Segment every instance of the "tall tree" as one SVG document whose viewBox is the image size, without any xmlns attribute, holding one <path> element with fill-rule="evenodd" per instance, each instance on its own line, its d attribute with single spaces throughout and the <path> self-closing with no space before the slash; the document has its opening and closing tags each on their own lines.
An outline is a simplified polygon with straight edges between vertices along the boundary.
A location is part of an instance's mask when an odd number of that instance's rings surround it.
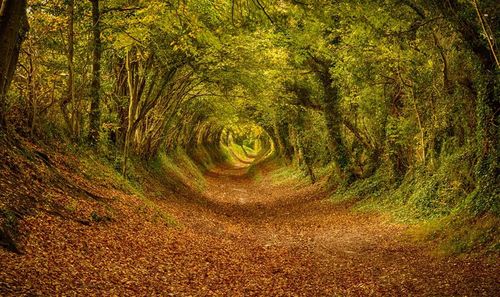
<svg viewBox="0 0 500 297">
<path fill-rule="evenodd" d="M 339 102 L 341 98 L 339 92 L 336 82 L 334 82 L 329 72 L 331 66 L 331 62 L 319 59 L 314 57 L 310 63 L 313 70 L 320 80 L 324 90 L 323 107 L 325 120 L 329 133 L 334 159 L 338 166 L 340 173 L 344 180 L 348 183 L 352 182 L 353 177 L 350 166 L 350 161 L 345 142 L 342 136 L 341 129 L 343 124 L 342 119 L 342 115 L 339 109 Z"/>
<path fill-rule="evenodd" d="M 67 88 L 67 92 L 65 98 L 61 102 L 60 106 L 62 110 L 63 116 L 68 127 L 70 133 L 73 138 L 77 138 L 80 131 L 79 124 L 80 120 L 78 115 L 80 111 L 78 110 L 78 106 L 75 101 L 74 68 L 74 16 L 75 4 L 74 0 L 69 0 L 67 10 L 68 14 L 67 31 L 67 57 L 68 69 Z M 66 109 L 69 103 L 73 103 L 73 108 L 71 112 Z"/>
<path fill-rule="evenodd" d="M 100 109 L 100 99 L 101 77 L 100 68 L 102 47 L 101 42 L 101 30 L 100 17 L 99 0 L 90 0 L 92 4 L 92 19 L 93 25 L 92 29 L 93 35 L 93 51 L 92 74 L 91 93 L 91 102 L 89 118 L 89 141 L 91 145 L 95 145 L 99 139 L 100 121 L 101 112 Z"/>
<path fill-rule="evenodd" d="M 28 29 L 28 26 L 26 14 L 26 0 L 0 0 L 0 129 L 4 129 L 6 124 L 5 121 L 5 113 L 6 95 L 16 67 L 22 42 Z"/>
<path fill-rule="evenodd" d="M 477 151 L 478 161 L 476 165 L 476 177 L 478 181 L 476 205 L 497 206 L 498 188 L 494 185 L 498 184 L 499 158 L 499 124 L 498 108 L 500 101 L 498 94 L 498 79 L 499 69 L 497 56 L 489 34 L 485 34 L 483 15 L 479 11 L 478 2 L 466 3 L 455 0 L 449 0 L 444 3 L 440 1 L 432 1 L 443 15 L 462 36 L 464 42 L 478 60 L 482 73 L 482 78 L 477 83 L 477 96 L 476 109 L 477 125 L 476 130 L 478 141 Z M 490 11 L 494 11 L 495 4 L 489 4 Z"/>
</svg>

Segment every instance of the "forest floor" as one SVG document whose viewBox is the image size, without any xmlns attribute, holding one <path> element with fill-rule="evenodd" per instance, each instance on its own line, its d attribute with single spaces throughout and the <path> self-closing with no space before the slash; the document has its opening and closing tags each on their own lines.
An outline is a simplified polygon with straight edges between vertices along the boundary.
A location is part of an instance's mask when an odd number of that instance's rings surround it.
<svg viewBox="0 0 500 297">
<path fill-rule="evenodd" d="M 45 211 L 24 217 L 20 223 L 20 232 L 25 235 L 22 255 L 0 249 L 0 296 L 35 295 L 104 296 L 387 296 L 495 296 L 500 290 L 500 265 L 490 259 L 439 257 L 432 254 L 432 247 L 410 239 L 405 225 L 395 224 L 382 215 L 354 212 L 349 205 L 332 203 L 319 185 L 300 185 L 293 183 L 274 183 L 271 167 L 260 168 L 259 178 L 250 177 L 245 166 L 240 164 L 233 167 L 225 166 L 215 168 L 206 174 L 206 185 L 202 193 L 188 193 L 154 198 L 155 207 L 145 208 L 142 200 L 134 195 L 102 185 L 87 191 L 114 198 L 105 203 L 113 209 L 113 216 L 98 215 L 93 212 L 94 221 L 69 220 L 64 216 Z M 176 225 L 158 219 L 163 210 L 175 217 Z M 78 211 L 85 212 L 85 206 L 77 205 Z"/>
</svg>

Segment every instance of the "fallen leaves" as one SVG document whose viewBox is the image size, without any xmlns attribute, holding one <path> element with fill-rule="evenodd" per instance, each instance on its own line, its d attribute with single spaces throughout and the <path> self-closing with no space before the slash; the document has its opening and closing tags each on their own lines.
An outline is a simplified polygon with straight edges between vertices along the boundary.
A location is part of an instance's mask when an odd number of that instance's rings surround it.
<svg viewBox="0 0 500 297">
<path fill-rule="evenodd" d="M 39 295 L 195 296 L 345 296 L 464 295 L 494 295 L 498 289 L 499 262 L 487 263 L 479 259 L 472 264 L 463 260 L 432 257 L 420 246 L 403 238 L 404 226 L 390 224 L 377 216 L 350 212 L 348 207 L 325 203 L 319 185 L 297 189 L 290 185 L 272 186 L 264 171 L 262 180 L 255 181 L 246 177 L 244 169 L 218 168 L 218 172 L 207 174 L 207 185 L 205 193 L 187 192 L 180 196 L 163 189 L 161 199 L 148 197 L 155 205 L 146 205 L 144 199 L 113 187 L 107 186 L 104 179 L 95 184 L 70 167 L 77 163 L 62 156 L 48 156 L 50 163 L 74 185 L 67 187 L 52 183 L 35 183 L 36 192 L 46 193 L 36 205 L 45 205 L 47 209 L 37 206 L 34 214 L 23 217 L 19 222 L 21 233 L 26 235 L 23 256 L 0 249 L 0 292 L 2 296 Z M 157 193 L 161 184 L 152 177 L 144 178 L 145 193 Z M 179 228 L 167 227 L 161 217 L 163 213 L 173 215 L 180 224 Z M 2 166 L 2 172 L 11 172 L 0 177 L 0 186 L 8 185 L 16 174 Z M 20 180 L 19 188 L 7 187 L 12 191 L 23 190 L 30 178 Z M 49 210 L 66 205 L 59 215 Z M 100 199 L 87 198 L 85 191 L 93 193 Z M 83 224 L 74 218 L 89 220 L 89 224 Z"/>
</svg>

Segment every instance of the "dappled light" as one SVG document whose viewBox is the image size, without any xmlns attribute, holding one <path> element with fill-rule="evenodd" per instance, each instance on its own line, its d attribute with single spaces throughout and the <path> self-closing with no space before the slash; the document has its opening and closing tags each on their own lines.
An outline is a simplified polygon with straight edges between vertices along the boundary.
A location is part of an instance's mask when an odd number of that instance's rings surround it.
<svg viewBox="0 0 500 297">
<path fill-rule="evenodd" d="M 248 125 L 250 126 L 238 127 L 234 130 L 229 129 L 226 133 L 226 139 L 222 142 L 221 146 L 227 153 L 231 160 L 231 163 L 235 165 L 239 163 L 250 165 L 255 162 L 260 161 L 272 155 L 273 151 L 274 145 L 268 135 L 258 126 Z"/>
<path fill-rule="evenodd" d="M 0 0 L 0 296 L 497 296 L 499 291 L 500 194 L 499 157 L 499 97 L 498 0 L 341 0 L 337 1 L 315 0 L 89 0 Z"/>
</svg>

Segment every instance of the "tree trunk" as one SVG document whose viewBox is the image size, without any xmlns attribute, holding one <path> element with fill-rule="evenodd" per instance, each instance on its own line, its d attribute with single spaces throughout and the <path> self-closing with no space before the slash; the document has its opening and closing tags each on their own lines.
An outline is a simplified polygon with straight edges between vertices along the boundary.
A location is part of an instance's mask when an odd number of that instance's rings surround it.
<svg viewBox="0 0 500 297">
<path fill-rule="evenodd" d="M 101 36 L 100 19 L 99 0 L 91 0 L 92 4 L 93 38 L 93 55 L 92 70 L 93 74 L 91 86 L 91 102 L 89 118 L 89 134 L 88 136 L 90 145 L 96 145 L 99 138 L 100 124 L 100 117 L 101 113 L 100 108 L 100 94 L 101 80 L 100 73 L 101 47 Z"/>
<path fill-rule="evenodd" d="M 79 112 L 77 109 L 77 105 L 75 101 L 74 73 L 74 0 L 69 0 L 67 10 L 68 15 L 67 48 L 68 77 L 67 82 L 67 86 L 66 97 L 61 101 L 60 105 L 63 115 L 65 121 L 67 125 L 70 135 L 73 139 L 77 138 L 78 131 L 76 131 L 76 127 L 79 127 L 78 122 L 79 120 L 77 114 Z M 68 104 L 73 103 L 72 113 L 68 112 Z"/>
<path fill-rule="evenodd" d="M 37 90 L 35 74 L 35 68 L 33 60 L 31 41 L 29 47 L 28 53 L 29 52 L 28 56 L 29 70 L 27 74 L 28 84 L 28 94 L 30 109 L 30 115 L 28 118 L 28 123 L 30 127 L 30 137 L 34 138 L 34 133 L 36 122 L 37 112 Z"/>
<path fill-rule="evenodd" d="M 329 63 L 320 59 L 312 58 L 310 65 L 322 84 L 324 92 L 323 104 L 324 116 L 330 140 L 333 153 L 332 156 L 339 169 L 340 173 L 346 184 L 350 184 L 353 180 L 354 177 L 350 167 L 350 160 L 344 140 L 341 133 L 343 122 L 342 116 L 339 110 L 339 104 L 340 98 L 339 91 L 329 73 Z"/>
<path fill-rule="evenodd" d="M 306 113 L 302 110 L 297 111 L 296 124 L 297 127 L 296 132 L 296 142 L 298 150 L 299 164 L 301 168 L 305 167 L 306 173 L 310 178 L 313 185 L 316 181 L 316 177 L 314 173 L 313 165 L 313 161 L 314 161 L 308 146 L 303 145 L 308 142 L 304 141 L 305 138 L 305 134 L 307 130 L 305 125 L 306 123 Z"/>
<path fill-rule="evenodd" d="M 329 84 L 324 84 L 325 91 L 324 106 L 325 111 L 324 113 L 326 124 L 332 145 L 333 153 L 333 157 L 337 164 L 345 181 L 347 184 L 351 183 L 353 177 L 350 171 L 350 160 L 348 154 L 347 149 L 341 134 L 342 121 L 342 117 L 338 109 L 339 108 L 338 103 L 339 98 L 338 89 Z"/>
<path fill-rule="evenodd" d="M 269 134 L 274 136 L 275 147 L 276 153 L 277 151 L 277 156 L 282 157 L 286 157 L 285 154 L 285 148 L 282 140 L 280 134 L 279 128 L 277 123 L 273 121 L 272 134 Z"/>
<path fill-rule="evenodd" d="M 125 133 L 125 138 L 123 151 L 122 174 L 126 176 L 127 170 L 127 166 L 132 135 L 134 131 L 134 124 L 136 116 L 139 101 L 137 81 L 133 79 L 136 76 L 133 65 L 131 60 L 132 50 L 127 52 L 126 58 L 126 62 L 127 80 L 129 92 L 129 101 L 128 116 L 127 129 Z"/>
<path fill-rule="evenodd" d="M 472 203 L 475 211 L 480 212 L 489 209 L 499 214 L 498 194 L 499 165 L 499 122 L 498 109 L 500 105 L 497 87 L 499 73 L 498 62 L 494 51 L 489 46 L 490 40 L 483 40 L 481 27 L 483 19 L 476 20 L 477 2 L 470 4 L 455 0 L 441 1 L 434 0 L 434 4 L 444 16 L 462 36 L 464 42 L 476 56 L 483 71 L 482 78 L 477 82 L 478 88 L 476 110 L 477 124 L 476 131 L 478 143 L 477 150 L 476 176 L 478 183 Z M 456 13 L 460 11 L 469 13 Z"/>
<path fill-rule="evenodd" d="M 26 13 L 26 0 L 0 0 L 0 130 L 4 130 L 6 126 L 5 114 L 6 112 L 6 95 L 15 71 L 22 42 L 28 29 Z"/>
<path fill-rule="evenodd" d="M 474 203 L 478 212 L 491 207 L 495 212 L 500 212 L 498 208 L 499 204 L 495 202 L 498 189 L 494 186 L 498 184 L 499 160 L 499 124 L 498 108 L 500 101 L 498 94 L 498 86 L 499 62 L 491 39 L 492 37 L 488 32 L 482 10 L 479 6 L 479 1 L 439 0 L 421 2 L 428 12 L 438 11 L 453 27 L 462 37 L 464 43 L 476 57 L 483 71 L 483 75 L 477 82 L 477 95 L 476 110 L 477 124 L 476 128 L 477 142 L 477 160 L 475 174 L 478 181 Z M 425 17 L 424 10 L 409 1 L 403 1 L 414 9 L 421 17 Z M 489 9 L 494 12 L 496 8 L 494 0 L 490 5 Z"/>
<path fill-rule="evenodd" d="M 114 74 L 116 79 L 112 98 L 116 101 L 116 111 L 118 115 L 119 121 L 119 126 L 116 132 L 116 143 L 118 147 L 123 147 L 125 140 L 125 136 L 127 128 L 127 115 L 128 111 L 126 107 L 122 106 L 121 102 L 124 98 L 128 98 L 127 72 L 126 70 L 125 59 L 119 58 L 117 57 L 115 62 L 112 62 L 115 64 L 114 69 Z"/>
</svg>

